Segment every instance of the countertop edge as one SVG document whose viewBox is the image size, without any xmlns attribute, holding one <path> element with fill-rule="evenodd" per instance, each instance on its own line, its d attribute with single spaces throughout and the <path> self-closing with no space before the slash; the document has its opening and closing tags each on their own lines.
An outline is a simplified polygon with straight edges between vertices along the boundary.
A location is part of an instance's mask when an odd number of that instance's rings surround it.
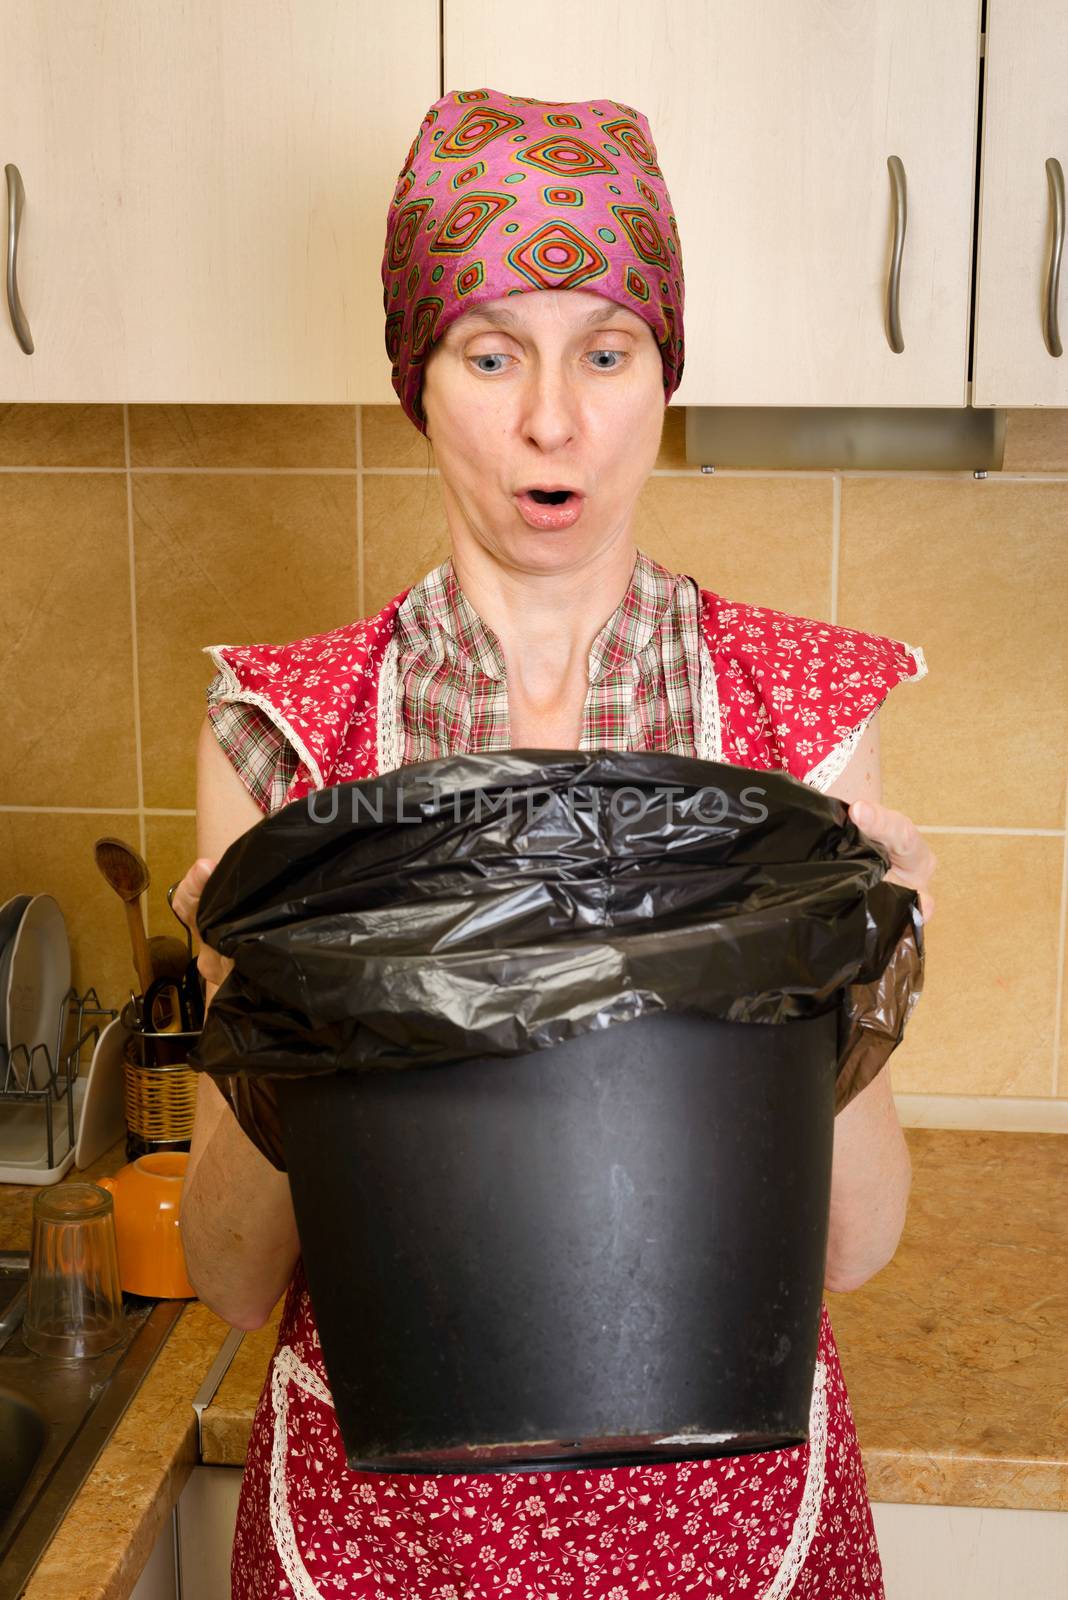
<svg viewBox="0 0 1068 1600">
<path fill-rule="evenodd" d="M 231 1328 L 199 1301 L 187 1302 L 143 1381 L 98 1458 L 21 1593 L 20 1600 L 127 1600 L 198 1459 L 196 1420 L 191 1401 Z"/>
<path fill-rule="evenodd" d="M 1021 1510 L 1068 1512 L 1068 1460 L 990 1458 L 977 1455 L 947 1455 L 930 1452 L 865 1449 L 861 1440 L 861 1450 L 869 1497 L 873 1502 L 931 1506 L 956 1506 L 992 1510 Z"/>
<path fill-rule="evenodd" d="M 1068 1512 L 1068 1460 L 1014 1459 L 865 1447 L 861 1439 L 861 1453 L 870 1499 L 886 1503 Z M 202 1419 L 202 1464 L 238 1470 L 244 1468 L 252 1424 L 252 1413 L 242 1407 L 213 1405 L 205 1409 Z"/>
</svg>

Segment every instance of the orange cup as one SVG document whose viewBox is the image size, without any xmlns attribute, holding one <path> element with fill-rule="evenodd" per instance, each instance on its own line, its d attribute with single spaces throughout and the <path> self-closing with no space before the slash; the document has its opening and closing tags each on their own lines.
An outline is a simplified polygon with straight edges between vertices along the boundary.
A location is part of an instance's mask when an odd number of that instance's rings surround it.
<svg viewBox="0 0 1068 1600">
<path fill-rule="evenodd" d="M 140 1156 L 112 1176 L 93 1180 L 113 1194 L 120 1282 L 123 1291 L 159 1299 L 197 1297 L 187 1275 L 179 1219 L 181 1195 L 188 1158 L 188 1152 L 162 1152 Z"/>
</svg>

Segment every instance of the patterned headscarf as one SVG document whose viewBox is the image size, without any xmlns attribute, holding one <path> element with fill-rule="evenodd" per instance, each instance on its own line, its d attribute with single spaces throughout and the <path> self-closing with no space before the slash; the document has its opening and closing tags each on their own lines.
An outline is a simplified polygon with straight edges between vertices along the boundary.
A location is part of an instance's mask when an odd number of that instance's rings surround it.
<svg viewBox="0 0 1068 1600">
<path fill-rule="evenodd" d="M 448 93 L 429 108 L 405 159 L 389 211 L 382 268 L 386 348 L 392 362 L 392 382 L 403 407 L 420 432 L 427 433 L 421 398 L 425 360 L 453 320 L 475 305 L 511 294 L 546 289 L 583 289 L 616 302 L 645 319 L 655 335 L 662 362 L 665 405 L 680 383 L 684 362 L 684 281 L 679 233 L 647 118 L 632 107 L 606 97 L 577 102 L 547 101 L 485 89 Z"/>
</svg>

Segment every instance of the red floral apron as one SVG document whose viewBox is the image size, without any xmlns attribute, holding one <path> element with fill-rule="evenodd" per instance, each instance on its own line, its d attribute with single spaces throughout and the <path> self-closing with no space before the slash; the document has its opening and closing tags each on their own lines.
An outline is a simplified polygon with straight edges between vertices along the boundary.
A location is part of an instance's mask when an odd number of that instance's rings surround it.
<svg viewBox="0 0 1068 1600">
<path fill-rule="evenodd" d="M 667 1600 L 738 1595 L 757 1600 L 885 1600 L 882 1572 L 857 1436 L 826 1304 L 822 1308 L 807 1445 L 747 1455 L 670 1463 L 533 1471 L 412 1475 L 350 1471 L 336 1420 L 301 1259 L 285 1298 L 277 1344 L 255 1414 L 240 1496 L 231 1567 L 233 1599 L 357 1597 L 361 1600 L 628 1600 L 640 1594 Z M 785 770 L 824 791 L 841 771 L 873 714 L 894 684 L 926 675 L 922 650 L 896 640 L 727 600 L 702 589 L 703 649 L 697 755 L 763 770 Z M 231 698 L 263 706 L 302 756 L 287 803 L 322 785 L 369 777 L 398 764 L 393 730 L 396 687 L 391 624 L 406 590 L 372 618 L 293 644 L 208 647 L 218 666 L 232 676 Z"/>
</svg>

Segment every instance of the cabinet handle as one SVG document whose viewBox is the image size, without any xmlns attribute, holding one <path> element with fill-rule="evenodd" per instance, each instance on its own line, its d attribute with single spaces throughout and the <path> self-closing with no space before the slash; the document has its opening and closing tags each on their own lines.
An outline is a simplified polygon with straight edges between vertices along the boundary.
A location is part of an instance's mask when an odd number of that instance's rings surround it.
<svg viewBox="0 0 1068 1600">
<path fill-rule="evenodd" d="M 900 157 L 893 155 L 886 160 L 891 181 L 894 210 L 894 232 L 893 249 L 886 293 L 886 332 L 891 349 L 896 353 L 901 353 L 905 348 L 901 331 L 899 298 L 901 261 L 907 222 L 907 201 L 905 169 Z"/>
<path fill-rule="evenodd" d="M 6 277 L 8 306 L 15 333 L 21 348 L 27 354 L 34 353 L 34 345 L 27 320 L 19 298 L 16 275 L 18 237 L 25 197 L 23 183 L 17 166 L 8 162 L 5 167 L 8 191 L 7 273 Z"/>
<path fill-rule="evenodd" d="M 1065 235 L 1065 188 L 1063 171 L 1058 158 L 1050 157 L 1045 162 L 1053 227 L 1046 283 L 1043 335 L 1047 350 L 1055 357 L 1062 356 L 1062 346 L 1059 332 L 1058 311 L 1059 275 Z"/>
</svg>

